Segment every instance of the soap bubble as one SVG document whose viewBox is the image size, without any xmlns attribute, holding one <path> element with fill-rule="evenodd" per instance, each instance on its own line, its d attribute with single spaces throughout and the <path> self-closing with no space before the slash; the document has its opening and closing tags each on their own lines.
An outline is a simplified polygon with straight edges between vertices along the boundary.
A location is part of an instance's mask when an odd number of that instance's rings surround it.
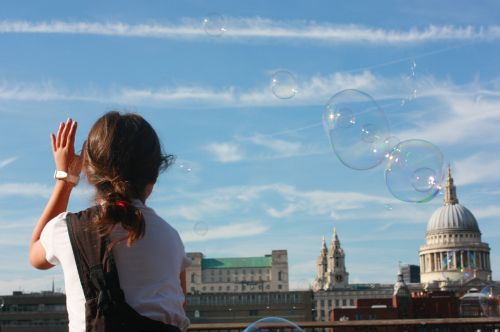
<svg viewBox="0 0 500 332">
<path fill-rule="evenodd" d="M 497 286 L 487 286 L 481 290 L 479 296 L 479 300 L 482 312 L 484 316 L 491 317 L 500 317 L 500 288 Z"/>
<path fill-rule="evenodd" d="M 393 206 L 389 204 L 385 204 L 384 206 L 385 210 L 390 211 L 394 210 L 393 209 Z"/>
<path fill-rule="evenodd" d="M 377 166 L 383 161 L 388 150 L 385 140 L 391 137 L 388 122 L 384 113 L 371 96 L 358 90 L 349 89 L 341 91 L 330 98 L 327 103 L 323 115 L 323 125 L 328 134 L 333 150 L 341 162 L 348 167 L 353 169 L 360 170 L 370 169 Z"/>
<path fill-rule="evenodd" d="M 225 25 L 225 20 L 223 16 L 221 14 L 217 13 L 210 13 L 204 17 L 203 20 L 203 27 L 206 33 L 212 36 L 213 36 L 217 37 L 222 35 L 226 30 Z"/>
<path fill-rule="evenodd" d="M 440 150 L 433 144 L 424 140 L 414 139 L 410 139 L 399 143 L 392 151 L 387 163 L 385 171 L 386 185 L 393 196 L 403 201 L 420 203 L 429 201 L 439 193 L 444 175 L 443 160 L 443 156 Z"/>
<path fill-rule="evenodd" d="M 289 99 L 295 96 L 297 92 L 297 81 L 293 74 L 285 70 L 281 70 L 274 73 L 272 77 L 271 84 L 271 89 L 273 93 L 277 98 L 284 99 Z"/>
<path fill-rule="evenodd" d="M 299 326 L 292 322 L 283 318 L 277 317 L 265 317 L 253 323 L 248 326 L 243 332 L 305 332 Z"/>
<path fill-rule="evenodd" d="M 207 234 L 208 230 L 208 225 L 203 221 L 199 221 L 198 223 L 197 221 L 193 228 L 195 234 L 199 236 L 204 236 Z"/>
</svg>

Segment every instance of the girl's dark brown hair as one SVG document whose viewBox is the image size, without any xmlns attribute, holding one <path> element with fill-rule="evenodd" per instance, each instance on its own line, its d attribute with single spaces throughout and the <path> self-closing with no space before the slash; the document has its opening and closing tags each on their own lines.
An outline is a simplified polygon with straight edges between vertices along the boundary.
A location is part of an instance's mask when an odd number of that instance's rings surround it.
<svg viewBox="0 0 500 332">
<path fill-rule="evenodd" d="M 89 133 L 83 150 L 84 158 L 84 171 L 89 181 L 96 189 L 96 195 L 103 203 L 94 222 L 99 232 L 103 236 L 109 235 L 116 224 L 120 224 L 128 233 L 126 242 L 129 246 L 135 241 L 143 236 L 145 231 L 145 223 L 141 210 L 131 204 L 132 199 L 138 199 L 144 202 L 146 198 L 146 186 L 155 183 L 160 172 L 166 169 L 174 162 L 174 156 L 163 153 L 158 136 L 149 123 L 139 115 L 131 113 L 121 113 L 113 111 L 105 114 L 95 122 Z"/>
</svg>

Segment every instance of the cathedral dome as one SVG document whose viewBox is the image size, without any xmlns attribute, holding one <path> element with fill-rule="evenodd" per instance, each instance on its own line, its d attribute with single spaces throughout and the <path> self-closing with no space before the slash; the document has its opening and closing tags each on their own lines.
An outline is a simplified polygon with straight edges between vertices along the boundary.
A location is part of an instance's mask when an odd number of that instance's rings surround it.
<svg viewBox="0 0 500 332">
<path fill-rule="evenodd" d="M 477 222 L 474 216 L 467 208 L 458 203 L 456 204 L 445 205 L 436 210 L 432 215 L 427 224 L 427 233 L 433 232 L 444 231 L 448 230 L 457 231 L 480 232 Z"/>
</svg>

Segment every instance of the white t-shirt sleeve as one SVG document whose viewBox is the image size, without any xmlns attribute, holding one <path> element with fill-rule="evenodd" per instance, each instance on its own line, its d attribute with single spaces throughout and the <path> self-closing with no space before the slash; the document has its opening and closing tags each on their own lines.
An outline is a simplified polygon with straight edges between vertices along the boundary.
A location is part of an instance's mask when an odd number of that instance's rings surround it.
<svg viewBox="0 0 500 332">
<path fill-rule="evenodd" d="M 45 256 L 46 260 L 53 265 L 57 265 L 61 263 L 58 258 L 57 241 L 61 239 L 60 235 L 66 233 L 67 233 L 66 216 L 68 212 L 63 212 L 48 222 L 45 226 L 42 232 L 40 237 L 40 241 L 45 250 L 46 255 Z"/>
</svg>

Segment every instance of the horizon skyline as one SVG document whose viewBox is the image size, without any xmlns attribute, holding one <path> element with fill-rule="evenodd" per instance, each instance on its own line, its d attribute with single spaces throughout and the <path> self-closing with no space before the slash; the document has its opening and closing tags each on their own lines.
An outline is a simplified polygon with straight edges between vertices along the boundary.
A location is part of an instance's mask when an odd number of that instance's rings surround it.
<svg viewBox="0 0 500 332">
<path fill-rule="evenodd" d="M 398 261 L 418 265 L 418 250 L 425 242 L 426 225 L 433 212 L 443 204 L 441 194 L 426 203 L 409 203 L 396 198 L 386 186 L 385 162 L 364 172 L 344 166 L 333 150 L 322 121 L 327 104 L 338 92 L 352 88 L 371 97 L 381 111 L 380 123 L 387 123 L 387 132 L 403 141 L 412 139 L 430 141 L 443 155 L 443 165 L 451 165 L 459 200 L 477 219 L 484 242 L 490 243 L 493 280 L 500 280 L 500 247 L 494 245 L 500 241 L 500 172 L 500 131 L 500 26 L 496 13 L 500 12 L 500 4 L 492 0 L 470 3 L 464 0 L 423 1 L 412 5 L 389 0 L 378 3 L 317 1 L 312 4 L 306 1 L 234 3 L 227 0 L 209 2 L 189 0 L 179 3 L 124 1 L 74 3 L 52 0 L 41 4 L 31 0 L 7 1 L 0 5 L 0 187 L 0 294 L 21 288 L 38 291 L 55 281 L 56 288 L 64 288 L 61 268 L 37 272 L 28 263 L 27 252 L 31 231 L 52 190 L 54 165 L 50 150 L 49 133 L 56 131 L 58 123 L 70 116 L 78 122 L 77 151 L 94 121 L 105 112 L 115 109 L 140 113 L 154 126 L 167 152 L 176 156 L 176 163 L 161 175 L 147 204 L 179 231 L 187 252 L 200 251 L 210 257 L 262 256 L 276 246 L 288 249 L 291 286 L 313 281 L 322 235 L 328 238 L 335 226 L 346 255 L 346 267 L 352 283 L 395 283 Z M 83 178 L 70 199 L 69 211 L 78 211 L 93 203 L 93 191 Z M 293 77 L 284 89 L 273 93 L 273 74 L 284 70 Z M 346 139 L 345 149 L 355 158 L 360 151 Z"/>
</svg>

